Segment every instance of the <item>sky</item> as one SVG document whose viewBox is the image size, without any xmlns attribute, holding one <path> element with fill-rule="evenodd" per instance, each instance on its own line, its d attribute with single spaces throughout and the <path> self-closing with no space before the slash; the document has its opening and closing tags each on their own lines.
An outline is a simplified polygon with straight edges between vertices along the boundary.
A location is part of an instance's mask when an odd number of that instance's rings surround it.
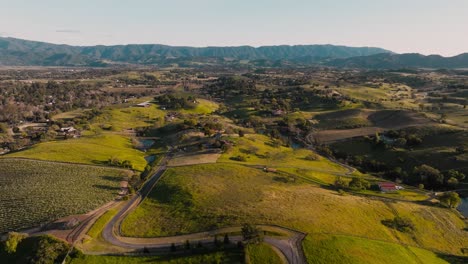
<svg viewBox="0 0 468 264">
<path fill-rule="evenodd" d="M 258 46 L 267 45 L 326 44 L 381 47 L 400 53 L 418 52 L 424 54 L 439 54 L 450 57 L 468 51 L 468 0 L 291 0 L 285 1 L 267 0 L 75 0 L 0 0 L 0 36 L 21 38 L 69 45 L 162 44 L 184 46 L 238 46 L 243 45 Z"/>
</svg>

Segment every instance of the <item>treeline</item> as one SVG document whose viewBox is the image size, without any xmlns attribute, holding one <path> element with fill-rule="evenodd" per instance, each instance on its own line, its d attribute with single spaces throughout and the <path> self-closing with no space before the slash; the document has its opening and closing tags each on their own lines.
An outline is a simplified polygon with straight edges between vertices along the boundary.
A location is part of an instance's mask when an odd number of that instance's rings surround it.
<svg viewBox="0 0 468 264">
<path fill-rule="evenodd" d="M 191 109 L 195 108 L 197 104 L 196 99 L 194 96 L 188 96 L 186 97 L 182 96 L 178 96 L 171 94 L 163 94 L 165 95 L 158 96 L 154 98 L 155 102 L 159 104 L 162 107 L 173 110 L 186 109 Z"/>
</svg>

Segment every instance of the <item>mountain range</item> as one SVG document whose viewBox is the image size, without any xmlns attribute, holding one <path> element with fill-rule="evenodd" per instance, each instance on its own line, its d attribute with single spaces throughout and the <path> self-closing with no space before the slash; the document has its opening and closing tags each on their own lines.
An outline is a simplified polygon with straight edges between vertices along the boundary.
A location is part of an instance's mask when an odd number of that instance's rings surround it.
<svg viewBox="0 0 468 264">
<path fill-rule="evenodd" d="M 132 64 L 166 66 L 168 65 L 191 66 L 201 63 L 219 64 L 247 62 L 256 65 L 270 66 L 279 65 L 322 65 L 336 67 L 378 69 L 411 68 L 468 68 L 468 54 L 462 54 L 458 56 L 448 58 L 437 55 L 426 56 L 419 54 L 397 54 L 385 49 L 372 47 L 353 47 L 329 45 L 290 45 L 253 47 L 249 46 L 225 47 L 194 47 L 172 46 L 156 44 L 141 44 L 106 46 L 101 45 L 95 46 L 77 46 L 63 45 L 12 38 L 6 38 L 0 37 L 0 65 L 7 66 L 94 66 L 125 65 Z"/>
</svg>

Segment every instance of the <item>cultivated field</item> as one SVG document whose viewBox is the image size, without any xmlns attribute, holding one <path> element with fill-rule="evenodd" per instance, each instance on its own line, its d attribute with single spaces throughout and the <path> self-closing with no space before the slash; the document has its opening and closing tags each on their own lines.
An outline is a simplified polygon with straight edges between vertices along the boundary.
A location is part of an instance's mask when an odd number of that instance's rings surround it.
<svg viewBox="0 0 468 264">
<path fill-rule="evenodd" d="M 15 230 L 26 228 L 49 222 L 56 219 L 70 215 L 84 213 L 94 209 L 110 201 L 117 196 L 119 190 L 119 182 L 125 174 L 125 171 L 115 169 L 37 161 L 16 159 L 0 159 L 0 198 L 1 202 L 0 213 L 0 232 Z"/>
</svg>

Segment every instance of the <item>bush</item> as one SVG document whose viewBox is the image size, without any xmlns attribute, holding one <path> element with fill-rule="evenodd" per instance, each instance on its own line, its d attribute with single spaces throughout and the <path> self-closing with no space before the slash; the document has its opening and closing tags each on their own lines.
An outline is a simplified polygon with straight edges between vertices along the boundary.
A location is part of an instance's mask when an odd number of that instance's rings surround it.
<svg viewBox="0 0 468 264">
<path fill-rule="evenodd" d="M 317 154 L 313 153 L 310 154 L 305 157 L 305 159 L 311 161 L 315 161 L 319 159 L 319 156 Z"/>
<path fill-rule="evenodd" d="M 246 157 L 241 155 L 236 156 L 230 157 L 231 160 L 245 162 L 247 161 Z"/>
<path fill-rule="evenodd" d="M 339 189 L 346 188 L 348 187 L 348 183 L 346 181 L 345 182 L 341 176 L 338 176 L 335 181 L 334 184 L 335 187 Z"/>
<path fill-rule="evenodd" d="M 382 220 L 382 224 L 383 224 L 388 227 L 395 229 L 401 232 L 412 232 L 410 231 L 414 230 L 414 225 L 410 219 L 397 216 L 393 219 Z"/>
<path fill-rule="evenodd" d="M 440 202 L 444 205 L 450 208 L 455 208 L 461 203 L 461 199 L 458 194 L 459 193 L 453 192 L 446 192 L 439 197 Z"/>
<path fill-rule="evenodd" d="M 358 177 L 354 178 L 353 178 L 349 184 L 349 187 L 354 190 L 365 190 L 370 188 L 370 184 L 368 181 L 361 178 L 356 178 Z"/>
</svg>

